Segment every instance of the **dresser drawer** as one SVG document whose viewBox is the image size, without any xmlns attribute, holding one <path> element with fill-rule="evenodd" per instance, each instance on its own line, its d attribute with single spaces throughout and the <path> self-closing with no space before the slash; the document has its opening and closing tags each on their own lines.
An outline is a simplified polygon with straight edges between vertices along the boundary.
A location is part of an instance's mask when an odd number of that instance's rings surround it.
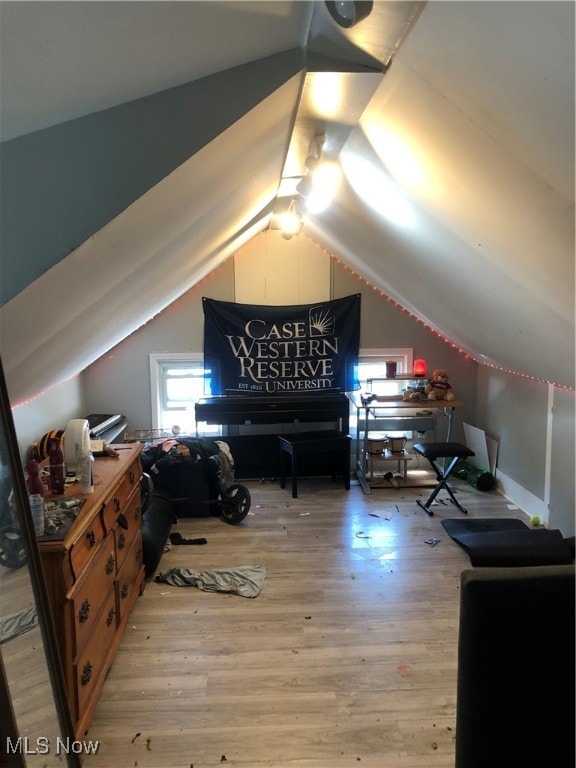
<svg viewBox="0 0 576 768">
<path fill-rule="evenodd" d="M 76 697 L 78 708 L 77 717 L 81 717 L 88 703 L 97 684 L 102 682 L 101 675 L 104 666 L 107 660 L 114 642 L 117 626 L 117 619 L 115 589 L 111 588 L 104 602 L 103 609 L 99 616 L 86 646 L 77 658 L 73 666 L 76 692 Z"/>
<path fill-rule="evenodd" d="M 76 739 L 82 739 L 87 732 L 102 688 L 127 626 L 130 611 L 143 587 L 144 569 L 142 565 L 140 486 L 142 471 L 140 457 L 143 445 L 137 443 L 124 445 L 118 455 L 97 457 L 94 463 L 94 489 L 92 494 L 86 494 L 81 511 L 61 539 L 38 540 L 38 544 L 64 672 L 67 696 Z M 66 500 L 77 496 L 78 487 L 68 486 L 65 492 Z M 119 614 L 120 606 L 122 610 L 122 622 Z"/>
<path fill-rule="evenodd" d="M 69 554 L 71 569 L 73 574 L 74 580 L 77 580 L 88 564 L 98 551 L 102 541 L 105 535 L 101 520 L 98 516 L 95 516 L 87 530 L 84 533 L 72 546 Z"/>
<path fill-rule="evenodd" d="M 142 549 L 142 540 L 141 531 L 138 531 L 137 535 L 118 573 L 116 585 L 117 597 L 118 622 L 121 623 L 131 610 L 140 592 L 142 581 L 143 566 Z"/>
<path fill-rule="evenodd" d="M 121 515 L 126 517 L 127 511 L 128 501 L 135 497 L 140 501 L 140 483 L 141 475 L 139 462 L 135 462 L 124 474 L 122 481 L 115 491 L 106 501 L 102 513 L 102 517 L 103 523 L 106 533 L 115 528 Z"/>
<path fill-rule="evenodd" d="M 69 595 L 74 617 L 75 646 L 76 652 L 81 649 L 92 630 L 103 602 L 114 582 L 117 571 L 114 544 L 114 534 L 110 533 L 101 546 L 98 552 Z"/>
<path fill-rule="evenodd" d="M 127 555 L 138 532 L 141 528 L 140 513 L 140 495 L 135 493 L 129 501 L 126 508 L 122 513 L 122 521 L 114 528 L 114 533 L 116 545 L 117 565 L 117 569 L 120 569 Z"/>
</svg>

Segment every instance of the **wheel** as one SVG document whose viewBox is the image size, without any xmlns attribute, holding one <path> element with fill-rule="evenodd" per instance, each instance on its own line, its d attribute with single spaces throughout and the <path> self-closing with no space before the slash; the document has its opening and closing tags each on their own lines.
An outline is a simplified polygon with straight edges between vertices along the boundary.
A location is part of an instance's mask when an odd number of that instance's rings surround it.
<svg viewBox="0 0 576 768">
<path fill-rule="evenodd" d="M 250 508 L 251 498 L 249 490 L 244 486 L 237 484 L 232 484 L 224 491 L 222 500 L 221 511 L 224 521 L 230 524 L 236 524 L 242 521 L 246 516 Z"/>
<path fill-rule="evenodd" d="M 16 569 L 22 567 L 27 561 L 26 552 L 22 541 L 19 535 L 13 532 L 10 532 L 0 537 L 0 565 L 7 568 Z"/>
</svg>

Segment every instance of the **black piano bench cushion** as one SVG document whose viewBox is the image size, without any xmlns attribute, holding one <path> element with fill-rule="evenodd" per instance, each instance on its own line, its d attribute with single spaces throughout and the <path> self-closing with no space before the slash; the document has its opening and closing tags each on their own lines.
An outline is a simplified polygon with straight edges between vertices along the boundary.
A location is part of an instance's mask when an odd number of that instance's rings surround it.
<svg viewBox="0 0 576 768">
<path fill-rule="evenodd" d="M 451 458 L 455 457 L 462 458 L 466 458 L 474 456 L 474 452 L 466 446 L 457 442 L 427 442 L 425 443 L 414 444 L 413 450 L 430 460 L 441 458 Z"/>
</svg>

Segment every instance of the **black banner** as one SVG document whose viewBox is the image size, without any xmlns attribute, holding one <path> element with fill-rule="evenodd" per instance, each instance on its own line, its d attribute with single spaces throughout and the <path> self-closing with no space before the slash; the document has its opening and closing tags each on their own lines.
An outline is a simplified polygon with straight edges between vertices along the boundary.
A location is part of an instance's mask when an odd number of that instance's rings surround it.
<svg viewBox="0 0 576 768">
<path fill-rule="evenodd" d="M 290 395 L 317 392 L 327 394 L 358 390 L 359 386 L 357 375 L 360 327 L 360 293 L 336 300 L 309 305 L 289 306 L 269 306 L 245 305 L 203 298 L 204 320 L 204 366 L 209 372 L 211 395 Z"/>
</svg>

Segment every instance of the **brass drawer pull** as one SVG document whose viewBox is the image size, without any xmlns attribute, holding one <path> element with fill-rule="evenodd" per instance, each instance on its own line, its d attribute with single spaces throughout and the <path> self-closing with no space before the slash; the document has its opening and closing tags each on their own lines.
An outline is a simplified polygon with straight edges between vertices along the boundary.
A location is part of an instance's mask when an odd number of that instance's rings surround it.
<svg viewBox="0 0 576 768">
<path fill-rule="evenodd" d="M 89 600 L 85 599 L 82 604 L 78 612 L 78 618 L 80 623 L 84 623 L 88 620 L 89 616 L 90 609 L 90 605 Z"/>
<path fill-rule="evenodd" d="M 89 544 L 90 547 L 94 546 L 96 542 L 96 538 L 95 534 L 93 530 L 89 530 L 86 534 Z"/>
<path fill-rule="evenodd" d="M 121 592 L 121 598 L 125 600 L 128 595 L 129 591 L 129 587 L 128 583 L 125 582 L 122 587 Z"/>
<path fill-rule="evenodd" d="M 121 502 L 119 498 L 115 497 L 113 501 L 114 505 L 114 508 L 116 512 L 119 512 L 121 508 Z"/>
<path fill-rule="evenodd" d="M 125 548 L 126 542 L 126 536 L 122 533 L 119 538 L 118 544 L 118 548 L 121 550 Z"/>
<path fill-rule="evenodd" d="M 113 572 L 115 564 L 115 559 L 113 554 L 110 554 L 110 555 L 106 562 L 105 570 L 107 575 L 111 574 Z"/>
<path fill-rule="evenodd" d="M 81 678 L 81 685 L 86 686 L 90 682 L 92 671 L 92 665 L 89 661 L 84 666 Z"/>
<path fill-rule="evenodd" d="M 133 471 L 129 471 L 128 474 L 129 479 L 130 483 L 131 484 L 133 485 L 135 481 L 135 474 Z"/>
<path fill-rule="evenodd" d="M 115 615 L 116 612 L 114 608 L 111 608 L 109 611 L 106 622 L 107 626 L 111 625 L 114 619 Z"/>
</svg>

